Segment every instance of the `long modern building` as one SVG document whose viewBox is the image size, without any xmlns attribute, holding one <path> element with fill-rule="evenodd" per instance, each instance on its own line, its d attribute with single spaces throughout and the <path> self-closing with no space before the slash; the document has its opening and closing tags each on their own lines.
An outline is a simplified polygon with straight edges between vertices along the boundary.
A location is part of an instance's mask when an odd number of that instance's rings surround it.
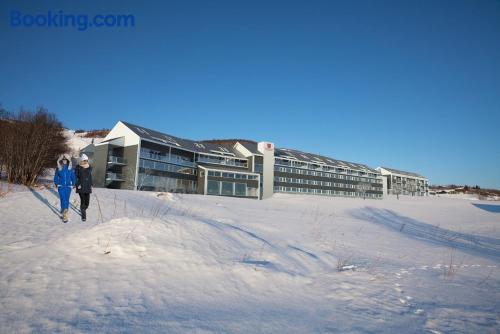
<svg viewBox="0 0 500 334">
<path fill-rule="evenodd" d="M 371 198 L 381 199 L 385 190 L 382 173 L 363 164 L 349 162 L 291 149 L 275 148 L 273 143 L 247 140 L 224 140 L 194 141 L 180 138 L 125 122 L 119 121 L 102 142 L 95 145 L 93 158 L 95 186 L 123 189 L 161 191 L 242 197 L 260 199 L 269 197 L 276 192 Z"/>
<path fill-rule="evenodd" d="M 383 185 L 381 176 L 379 172 L 365 165 L 338 160 L 319 155 L 307 153 L 290 149 L 276 149 L 274 163 L 274 192 L 286 192 L 338 196 L 358 197 L 369 198 L 382 198 L 383 190 Z"/>
<path fill-rule="evenodd" d="M 384 195 L 400 195 L 423 196 L 427 196 L 429 192 L 428 178 L 413 172 L 408 172 L 386 167 L 378 167 L 377 169 L 383 177 Z"/>
<path fill-rule="evenodd" d="M 94 162 L 94 177 L 96 186 L 121 189 L 163 191 L 257 198 L 261 198 L 261 174 L 255 165 L 262 164 L 262 159 L 256 159 L 257 153 L 246 157 L 239 147 L 231 148 L 206 142 L 199 142 L 183 139 L 125 122 L 119 121 L 100 144 L 95 145 Z"/>
</svg>

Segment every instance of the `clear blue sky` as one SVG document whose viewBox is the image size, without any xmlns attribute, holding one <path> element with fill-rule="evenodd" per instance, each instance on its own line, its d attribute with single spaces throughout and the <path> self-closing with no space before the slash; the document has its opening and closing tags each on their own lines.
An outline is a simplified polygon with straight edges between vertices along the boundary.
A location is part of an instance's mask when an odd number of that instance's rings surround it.
<svg viewBox="0 0 500 334">
<path fill-rule="evenodd" d="M 237 1 L 1 1 L 0 103 L 7 109 L 46 107 L 72 129 L 110 128 L 120 119 L 190 139 L 243 138 L 273 141 L 279 147 L 290 147 L 376 167 L 380 165 L 417 172 L 429 176 L 431 183 L 478 184 L 483 187 L 500 187 L 500 2 L 492 0 L 450 1 Z M 90 28 L 82 32 L 72 28 L 10 27 L 10 10 L 18 10 L 24 14 L 45 13 L 49 10 L 77 14 L 131 14 L 135 16 L 135 28 Z"/>
</svg>

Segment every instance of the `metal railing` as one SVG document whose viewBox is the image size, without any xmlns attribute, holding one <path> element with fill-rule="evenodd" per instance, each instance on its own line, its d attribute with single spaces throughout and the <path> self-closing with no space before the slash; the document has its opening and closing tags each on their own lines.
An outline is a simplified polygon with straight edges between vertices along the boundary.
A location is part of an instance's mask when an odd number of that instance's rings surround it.
<svg viewBox="0 0 500 334">
<path fill-rule="evenodd" d="M 248 167 L 248 163 L 246 162 L 242 162 L 234 159 L 228 158 L 212 158 L 201 156 L 200 155 L 197 159 L 198 162 L 202 162 L 215 164 L 231 166 L 242 167 L 246 168 Z"/>
<path fill-rule="evenodd" d="M 182 158 L 178 156 L 174 155 L 170 155 L 170 159 L 168 155 L 150 154 L 150 152 L 146 151 L 141 151 L 140 156 L 140 158 L 148 159 L 158 161 L 186 166 L 192 167 L 196 166 L 194 162 L 190 161 L 186 158 Z"/>
<path fill-rule="evenodd" d="M 126 164 L 126 160 L 124 158 L 116 156 L 109 156 L 108 159 L 108 163 L 121 164 Z"/>
<path fill-rule="evenodd" d="M 124 181 L 123 176 L 123 175 L 119 173 L 115 173 L 110 172 L 106 173 L 106 181 Z"/>
</svg>

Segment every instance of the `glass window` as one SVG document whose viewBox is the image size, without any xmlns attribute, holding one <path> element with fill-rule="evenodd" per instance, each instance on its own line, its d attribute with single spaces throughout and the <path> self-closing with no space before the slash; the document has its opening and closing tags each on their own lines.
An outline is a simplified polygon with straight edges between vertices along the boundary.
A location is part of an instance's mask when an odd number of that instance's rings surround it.
<svg viewBox="0 0 500 334">
<path fill-rule="evenodd" d="M 233 187 L 234 183 L 232 182 L 222 182 L 221 191 L 221 195 L 225 195 L 232 196 L 233 194 Z"/>
<path fill-rule="evenodd" d="M 215 195 L 219 195 L 220 193 L 220 183 L 222 182 L 218 181 L 208 180 L 207 185 L 207 194 Z"/>
<path fill-rule="evenodd" d="M 246 184 L 242 183 L 235 183 L 235 195 L 238 196 L 246 196 Z"/>
</svg>

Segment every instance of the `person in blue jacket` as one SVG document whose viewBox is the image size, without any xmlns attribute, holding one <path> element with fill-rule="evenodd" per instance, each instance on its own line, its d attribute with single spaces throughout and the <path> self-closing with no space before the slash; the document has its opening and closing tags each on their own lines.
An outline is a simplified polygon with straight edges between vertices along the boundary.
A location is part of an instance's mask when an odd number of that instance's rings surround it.
<svg viewBox="0 0 500 334">
<path fill-rule="evenodd" d="M 54 177 L 54 182 L 58 189 L 61 205 L 61 210 L 63 221 L 66 222 L 68 221 L 68 215 L 69 201 L 71 193 L 72 187 L 74 187 L 76 183 L 76 179 L 74 171 L 72 168 L 71 159 L 63 154 L 57 161 L 57 168 Z"/>
</svg>

